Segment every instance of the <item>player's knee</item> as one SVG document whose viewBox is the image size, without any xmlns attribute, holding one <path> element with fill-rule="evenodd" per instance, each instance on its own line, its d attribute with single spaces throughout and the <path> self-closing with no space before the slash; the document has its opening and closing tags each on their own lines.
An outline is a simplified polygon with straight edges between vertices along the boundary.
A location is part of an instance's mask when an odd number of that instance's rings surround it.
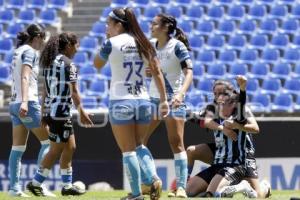
<svg viewBox="0 0 300 200">
<path fill-rule="evenodd" d="M 193 145 L 189 146 L 186 150 L 188 158 L 189 157 L 193 157 L 193 153 L 194 153 L 196 147 Z"/>
</svg>

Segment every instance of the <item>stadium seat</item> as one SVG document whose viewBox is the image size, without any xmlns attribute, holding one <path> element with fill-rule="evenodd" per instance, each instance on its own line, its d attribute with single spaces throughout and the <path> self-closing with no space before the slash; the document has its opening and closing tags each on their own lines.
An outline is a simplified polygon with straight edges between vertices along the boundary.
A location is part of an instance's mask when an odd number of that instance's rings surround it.
<svg viewBox="0 0 300 200">
<path fill-rule="evenodd" d="M 91 65 L 86 65 L 82 67 L 81 67 L 79 71 L 79 74 L 82 80 L 87 81 L 93 80 L 96 77 L 97 71 L 95 67 Z"/>
<path fill-rule="evenodd" d="M 278 35 L 273 35 L 272 38 L 271 42 L 272 46 L 273 47 L 281 50 L 285 49 L 288 45 L 289 43 L 289 39 L 288 35 L 284 34 L 276 34 Z"/>
<path fill-rule="evenodd" d="M 234 4 L 233 5 L 229 7 L 227 14 L 227 17 L 232 20 L 238 20 L 238 21 L 242 20 L 245 14 L 245 9 L 242 5 Z"/>
<path fill-rule="evenodd" d="M 290 44 L 292 48 L 295 48 L 300 49 L 300 34 L 298 33 L 299 34 L 294 34 L 293 36 L 292 43 Z"/>
<path fill-rule="evenodd" d="M 212 90 L 213 85 L 214 81 L 211 79 L 202 79 L 201 81 L 200 79 L 197 85 L 197 88 L 195 89 L 199 90 L 199 91 L 201 94 L 209 96 L 209 95 L 213 95 Z"/>
<path fill-rule="evenodd" d="M 261 60 L 264 62 L 270 63 L 274 63 L 278 61 L 279 57 L 279 50 L 272 48 L 265 48 L 262 53 Z"/>
<path fill-rule="evenodd" d="M 206 16 L 208 20 L 212 20 L 217 21 L 221 20 L 223 16 L 225 11 L 224 12 L 224 8 L 221 6 L 213 6 L 209 8 L 207 12 L 207 15 Z"/>
<path fill-rule="evenodd" d="M 103 98 L 102 97 L 99 105 L 101 107 L 108 108 L 109 104 L 109 97 L 107 96 Z"/>
<path fill-rule="evenodd" d="M 269 78 L 264 79 L 262 84 L 261 91 L 263 93 L 267 94 L 276 95 L 279 91 L 280 93 L 281 88 L 281 84 L 280 79 L 273 78 L 267 77 Z"/>
<path fill-rule="evenodd" d="M 264 79 L 268 76 L 270 69 L 269 64 L 261 62 L 258 62 L 253 64 L 250 70 L 250 73 L 247 75 L 251 78 L 255 78 Z"/>
<path fill-rule="evenodd" d="M 0 83 L 9 85 L 10 81 L 10 72 L 9 67 L 6 67 L 0 66 Z"/>
<path fill-rule="evenodd" d="M 205 72 L 205 67 L 204 65 L 200 63 L 201 64 L 195 64 L 193 67 L 193 77 L 196 79 L 203 79 Z"/>
<path fill-rule="evenodd" d="M 13 59 L 13 55 L 14 55 L 13 51 L 9 51 L 11 52 L 8 52 L 4 54 L 3 65 L 10 67 L 12 63 Z"/>
<path fill-rule="evenodd" d="M 19 23 L 28 24 L 33 23 L 36 19 L 36 15 L 35 10 L 31 9 L 28 9 L 20 11 L 17 22 Z"/>
<path fill-rule="evenodd" d="M 258 2 L 264 5 L 272 6 L 275 2 L 275 0 L 258 0 Z"/>
<path fill-rule="evenodd" d="M 0 6 L 4 6 L 4 0 L 0 0 Z"/>
<path fill-rule="evenodd" d="M 254 34 L 252 33 L 256 31 L 256 25 L 257 27 L 255 20 L 250 19 L 246 19 L 246 20 L 241 21 L 239 27 L 239 29 L 237 33 L 241 34 L 252 35 Z"/>
<path fill-rule="evenodd" d="M 270 111 L 271 104 L 271 100 L 270 96 L 266 94 L 256 93 L 255 93 L 252 98 L 250 105 L 251 110 L 255 113 L 269 113 Z"/>
<path fill-rule="evenodd" d="M 296 78 L 300 78 L 300 63 L 299 62 L 297 63 L 296 64 L 292 73 L 292 77 Z"/>
<path fill-rule="evenodd" d="M 271 111 L 274 112 L 289 112 L 289 113 L 293 112 L 293 103 L 292 96 L 289 94 L 280 93 L 275 96 L 273 104 L 271 106 Z"/>
<path fill-rule="evenodd" d="M 289 6 L 293 6 L 294 5 L 296 0 L 280 0 L 279 3 L 285 5 Z"/>
<path fill-rule="evenodd" d="M 202 50 L 204 51 L 200 51 L 197 56 L 196 61 L 202 63 L 207 64 L 212 63 L 216 60 L 216 56 L 214 51 L 206 50 Z"/>
<path fill-rule="evenodd" d="M 88 56 L 87 52 L 81 51 L 80 51 L 76 53 L 73 59 L 73 61 L 77 66 L 81 67 L 85 65 L 85 64 L 89 62 Z"/>
<path fill-rule="evenodd" d="M 221 63 L 230 64 L 235 62 L 237 58 L 237 54 L 235 50 L 226 49 L 222 49 L 219 53 L 219 57 L 218 59 Z"/>
<path fill-rule="evenodd" d="M 190 6 L 192 2 L 192 0 L 175 0 L 175 2 L 172 2 L 174 6 L 182 6 L 186 8 L 190 7 Z"/>
<path fill-rule="evenodd" d="M 97 98 L 93 96 L 89 96 L 91 97 L 82 97 L 82 103 L 84 108 L 89 109 L 94 109 L 98 107 Z"/>
<path fill-rule="evenodd" d="M 48 2 L 47 7 L 51 9 L 63 10 L 67 8 L 68 6 L 68 0 L 48 0 Z"/>
<path fill-rule="evenodd" d="M 300 79 L 296 78 L 288 78 L 285 82 L 284 84 L 283 91 L 285 93 L 296 95 L 300 95 Z"/>
<path fill-rule="evenodd" d="M 295 112 L 300 112 L 300 95 L 298 95 L 294 104 L 294 107 L 293 108 Z"/>
<path fill-rule="evenodd" d="M 269 17 L 275 19 L 280 20 L 280 21 L 286 16 L 288 12 L 288 8 L 284 5 L 280 4 L 275 4 L 277 5 L 273 5 L 269 14 Z"/>
<path fill-rule="evenodd" d="M 145 20 L 141 20 L 140 19 L 139 24 L 142 30 L 146 36 L 149 36 L 150 32 L 150 25 L 149 21 Z"/>
<path fill-rule="evenodd" d="M 186 99 L 186 103 L 189 104 L 191 104 L 192 107 L 191 110 L 197 111 L 201 110 L 206 103 L 205 100 L 205 98 L 201 93 L 197 92 L 198 93 L 193 93 L 189 95 L 187 95 Z"/>
<path fill-rule="evenodd" d="M 183 30 L 185 34 L 190 35 L 191 33 L 191 36 L 194 28 L 193 27 L 193 22 L 189 20 L 181 20 L 178 24 L 179 27 Z"/>
<path fill-rule="evenodd" d="M 268 43 L 268 39 L 267 35 L 263 34 L 256 34 L 251 37 L 250 42 L 249 48 L 251 48 L 259 50 L 263 50 L 266 46 Z"/>
<path fill-rule="evenodd" d="M 277 31 L 278 27 L 278 22 L 274 19 L 267 18 L 263 20 L 262 20 L 260 24 L 260 29 L 258 30 L 260 34 L 261 33 L 271 35 L 272 35 Z"/>
<path fill-rule="evenodd" d="M 216 4 L 224 7 L 227 8 L 232 5 L 232 3 L 235 1 L 231 0 L 220 0 L 214 3 L 216 3 Z"/>
<path fill-rule="evenodd" d="M 258 52 L 254 49 L 244 48 L 246 49 L 242 49 L 240 53 L 239 60 L 242 63 L 248 64 L 252 64 L 255 63 L 258 58 Z"/>
<path fill-rule="evenodd" d="M 122 7 L 126 7 L 129 2 L 129 0 L 112 0 L 111 3 L 110 7 L 113 8 Z"/>
<path fill-rule="evenodd" d="M 274 78 L 286 79 L 288 78 L 290 73 L 291 73 L 291 65 L 289 63 L 281 62 L 279 63 L 277 63 L 273 66 L 270 76 Z"/>
<path fill-rule="evenodd" d="M 7 0 L 6 8 L 20 10 L 25 7 L 25 0 L 9 0 L 8 2 Z"/>
<path fill-rule="evenodd" d="M 150 1 L 151 0 L 136 0 L 132 2 L 131 6 L 133 7 L 146 8 L 148 5 Z"/>
<path fill-rule="evenodd" d="M 96 50 L 97 50 L 98 45 L 98 41 L 97 38 L 89 36 L 87 36 L 83 37 L 80 41 L 80 45 L 79 50 L 82 51 L 87 51 L 91 53 L 92 53 Z"/>
<path fill-rule="evenodd" d="M 194 35 L 190 37 L 189 40 L 190 45 L 193 50 L 195 50 L 199 51 L 203 45 L 204 44 L 204 40 L 203 37 L 198 36 L 194 36 Z"/>
<path fill-rule="evenodd" d="M 300 51 L 299 49 L 295 49 L 289 48 L 290 49 L 286 49 L 284 52 L 283 60 L 286 62 L 290 63 L 294 63 L 294 64 L 298 62 L 300 59 Z"/>
<path fill-rule="evenodd" d="M 52 25 L 58 22 L 57 11 L 54 9 L 49 9 L 41 11 L 38 21 L 38 23 L 41 23 L 47 25 Z"/>
<path fill-rule="evenodd" d="M 152 0 L 151 3 L 153 7 L 157 7 L 158 6 L 167 8 L 165 7 L 168 7 L 168 4 L 169 6 L 171 1 L 169 0 Z"/>
<path fill-rule="evenodd" d="M 101 69 L 101 75 L 102 73 L 105 77 L 106 75 L 106 77 L 109 81 L 111 77 L 111 67 L 110 66 L 106 66 Z"/>
<path fill-rule="evenodd" d="M 226 68 L 225 64 L 218 63 L 215 63 L 208 65 L 207 72 L 205 76 L 207 77 L 205 78 L 214 79 L 223 79 L 226 74 Z"/>
<path fill-rule="evenodd" d="M 290 13 L 291 18 L 298 19 L 299 21 L 300 17 L 300 3 L 298 3 L 294 5 L 293 4 L 292 8 L 291 15 Z"/>
<path fill-rule="evenodd" d="M 94 96 L 103 98 L 107 96 L 108 94 L 108 87 L 107 80 L 105 79 L 98 79 L 99 78 L 95 79 L 95 80 L 91 82 L 90 88 L 88 90 L 86 94 L 89 96 Z"/>
<path fill-rule="evenodd" d="M 10 24 L 13 20 L 14 22 L 14 11 L 9 9 L 4 9 L 6 10 L 0 10 L 0 24 Z"/>
<path fill-rule="evenodd" d="M 223 47 L 225 43 L 225 39 L 224 36 L 220 35 L 213 35 L 209 37 L 207 43 L 207 48 L 213 50 L 219 50 Z"/>
<path fill-rule="evenodd" d="M 16 38 L 17 34 L 22 31 L 24 30 L 24 25 L 19 23 L 15 23 L 10 25 L 7 27 L 6 33 L 6 37 L 8 38 L 12 38 L 12 39 Z"/>
<path fill-rule="evenodd" d="M 102 11 L 102 12 L 100 16 L 99 21 L 104 22 L 106 22 L 107 17 L 112 10 L 112 8 L 110 7 L 105 7 Z"/>
<path fill-rule="evenodd" d="M 291 34 L 293 34 L 297 32 L 299 28 L 299 21 L 298 23 L 297 19 L 290 18 L 286 18 L 282 23 L 281 27 L 279 31 L 282 33 Z"/>
<path fill-rule="evenodd" d="M 248 18 L 249 17 L 250 19 L 259 20 L 259 21 L 264 18 L 267 12 L 267 10 L 265 6 L 260 4 L 255 4 L 253 5 L 249 8 Z"/>
<path fill-rule="evenodd" d="M 192 20 L 196 22 L 201 18 L 204 12 L 203 8 L 200 6 L 193 6 L 189 8 L 188 9 L 186 13 L 186 19 L 188 20 Z"/>
<path fill-rule="evenodd" d="M 246 75 L 248 71 L 247 66 L 246 64 L 239 63 L 235 63 L 229 66 L 229 72 L 227 76 L 227 78 L 232 79 L 234 79 L 237 75 L 241 75 L 246 76 Z"/>
<path fill-rule="evenodd" d="M 178 20 L 179 18 L 180 20 L 183 14 L 183 10 L 181 6 L 170 6 L 172 7 L 168 7 L 166 10 L 166 12 L 169 16 L 170 15 L 174 17 Z"/>
<path fill-rule="evenodd" d="M 28 8 L 42 10 L 46 7 L 46 2 L 48 1 L 44 0 L 29 0 L 28 4 L 27 5 Z"/>
<path fill-rule="evenodd" d="M 211 6 L 212 0 L 194 0 L 193 5 L 202 6 L 205 8 L 207 8 Z"/>
<path fill-rule="evenodd" d="M 218 23 L 217 32 L 219 34 L 224 35 L 228 37 L 234 33 L 236 27 L 235 26 L 235 22 L 232 20 L 223 20 Z"/>
<path fill-rule="evenodd" d="M 0 40 L 0 53 L 4 54 L 12 51 L 13 47 L 13 40 L 8 38 L 5 39 L 5 38 L 1 39 Z"/>
<path fill-rule="evenodd" d="M 86 81 L 79 79 L 78 82 L 78 87 L 81 95 L 85 95 L 85 94 L 87 90 L 87 85 Z"/>
<path fill-rule="evenodd" d="M 198 35 L 208 36 L 211 35 L 211 34 L 214 30 L 214 23 L 212 21 L 206 20 L 201 20 L 197 25 L 196 27 L 195 34 Z"/>
<path fill-rule="evenodd" d="M 149 21 L 153 21 L 151 20 L 157 15 L 161 13 L 162 13 L 162 9 L 159 7 L 148 7 L 144 12 L 144 19 Z"/>
<path fill-rule="evenodd" d="M 90 36 L 92 36 L 104 38 L 106 37 L 106 24 L 103 22 L 98 21 L 94 23 L 90 32 L 89 33 Z"/>
<path fill-rule="evenodd" d="M 248 95 L 252 97 L 253 97 L 254 94 L 258 92 L 256 91 L 258 91 L 260 87 L 259 88 L 259 83 L 258 79 L 254 78 L 251 78 L 247 80 L 247 84 L 246 89 Z"/>
<path fill-rule="evenodd" d="M 229 39 L 228 44 L 228 48 L 236 50 L 240 50 L 244 48 L 246 44 L 246 37 L 244 35 L 238 34 L 234 34 L 236 35 L 232 35 Z"/>
</svg>

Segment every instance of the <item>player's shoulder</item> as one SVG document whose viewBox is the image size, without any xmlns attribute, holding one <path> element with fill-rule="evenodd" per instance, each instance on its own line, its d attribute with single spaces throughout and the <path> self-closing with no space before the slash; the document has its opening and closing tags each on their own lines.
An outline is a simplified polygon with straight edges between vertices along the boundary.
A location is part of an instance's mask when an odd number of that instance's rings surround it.
<svg viewBox="0 0 300 200">
<path fill-rule="evenodd" d="M 26 44 L 21 46 L 16 50 L 18 51 L 30 54 L 35 54 L 36 51 L 29 45 Z"/>
<path fill-rule="evenodd" d="M 72 63 L 73 63 L 71 59 L 64 55 L 63 55 L 58 59 L 60 60 L 64 63 L 65 67 L 70 67 Z"/>
</svg>

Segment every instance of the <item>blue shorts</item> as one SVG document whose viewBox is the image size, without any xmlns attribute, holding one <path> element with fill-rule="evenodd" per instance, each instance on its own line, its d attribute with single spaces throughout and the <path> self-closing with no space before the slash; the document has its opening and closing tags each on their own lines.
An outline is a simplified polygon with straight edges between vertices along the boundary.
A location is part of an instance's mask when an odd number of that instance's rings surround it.
<svg viewBox="0 0 300 200">
<path fill-rule="evenodd" d="M 172 108 L 171 104 L 170 107 L 170 113 L 169 113 L 168 117 L 177 118 L 185 119 L 186 117 L 186 106 L 183 102 L 178 108 Z M 161 117 L 159 115 L 159 109 L 160 99 L 151 97 L 152 109 L 152 114 L 153 118 L 160 119 Z"/>
<path fill-rule="evenodd" d="M 109 115 L 110 123 L 113 124 L 119 125 L 128 124 L 146 124 L 150 123 L 151 119 L 151 103 L 149 100 L 143 99 L 128 99 L 124 100 L 110 100 L 109 105 Z"/>
<path fill-rule="evenodd" d="M 9 110 L 11 117 L 13 127 L 20 125 L 24 125 L 27 129 L 31 129 L 40 127 L 41 115 L 41 107 L 38 102 L 30 101 L 28 103 L 28 112 L 26 117 L 22 118 L 19 115 L 19 111 L 21 103 L 17 103 L 11 104 L 10 103 Z"/>
</svg>

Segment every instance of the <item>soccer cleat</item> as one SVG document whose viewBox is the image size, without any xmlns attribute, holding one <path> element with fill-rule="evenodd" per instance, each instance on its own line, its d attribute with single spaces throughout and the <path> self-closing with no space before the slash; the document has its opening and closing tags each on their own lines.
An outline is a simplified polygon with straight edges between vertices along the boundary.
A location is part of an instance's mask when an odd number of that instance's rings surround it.
<svg viewBox="0 0 300 200">
<path fill-rule="evenodd" d="M 159 179 L 155 180 L 151 185 L 150 194 L 150 200 L 157 200 L 161 197 L 162 189 L 162 181 Z"/>
<path fill-rule="evenodd" d="M 141 188 L 143 196 L 144 195 L 150 195 L 151 189 L 151 185 L 141 184 Z"/>
<path fill-rule="evenodd" d="M 47 197 L 56 197 L 56 195 L 48 190 L 44 185 L 41 185 L 41 186 L 43 189 L 44 195 Z"/>
<path fill-rule="evenodd" d="M 256 191 L 252 188 L 248 182 L 249 181 L 244 180 L 240 182 L 242 183 L 240 184 L 243 184 L 245 189 L 244 189 L 243 193 L 246 197 L 251 198 L 257 198 L 257 196 L 258 196 Z"/>
<path fill-rule="evenodd" d="M 69 188 L 63 187 L 61 191 L 62 196 L 70 196 L 68 195 L 76 196 L 83 195 L 86 191 L 87 190 L 83 190 L 78 187 L 74 185 L 71 185 L 73 186 Z"/>
<path fill-rule="evenodd" d="M 221 198 L 222 197 L 232 198 L 233 196 L 237 191 L 235 187 L 233 186 L 225 186 L 223 190 L 220 191 Z"/>
<path fill-rule="evenodd" d="M 28 195 L 20 190 L 16 191 L 17 190 L 9 190 L 8 194 L 10 195 L 8 196 L 17 197 L 22 197 L 27 198 L 32 197 Z"/>
<path fill-rule="evenodd" d="M 29 191 L 34 195 L 37 196 L 46 196 L 46 195 L 43 188 L 40 186 L 34 186 L 32 182 L 29 182 L 26 186 L 26 187 L 28 190 Z"/>
<path fill-rule="evenodd" d="M 176 191 L 176 197 L 179 198 L 187 198 L 187 195 L 185 189 L 181 187 L 178 187 Z"/>
<path fill-rule="evenodd" d="M 144 200 L 144 199 L 143 195 L 142 195 L 135 197 L 134 197 L 130 194 L 126 196 L 121 198 L 120 200 Z"/>
<path fill-rule="evenodd" d="M 174 191 L 170 191 L 167 196 L 171 198 L 174 197 L 176 197 L 176 190 L 172 190 Z"/>
</svg>

